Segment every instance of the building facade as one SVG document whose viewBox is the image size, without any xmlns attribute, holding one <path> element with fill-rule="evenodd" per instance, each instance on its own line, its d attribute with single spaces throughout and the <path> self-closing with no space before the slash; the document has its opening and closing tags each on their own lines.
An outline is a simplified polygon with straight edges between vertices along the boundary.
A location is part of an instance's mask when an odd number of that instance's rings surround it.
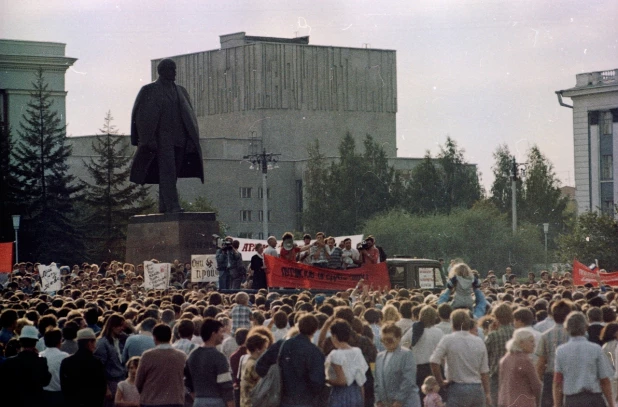
<svg viewBox="0 0 618 407">
<path fill-rule="evenodd" d="M 0 128 L 11 128 L 14 134 L 19 128 L 19 123 L 30 99 L 30 95 L 37 70 L 41 68 L 50 91 L 53 102 L 52 109 L 56 110 L 62 126 L 66 124 L 66 107 L 65 74 L 68 68 L 74 64 L 77 59 L 65 56 L 65 44 L 58 43 L 0 39 Z"/>
<path fill-rule="evenodd" d="M 556 91 L 561 105 L 572 108 L 573 112 L 574 150 L 574 160 L 576 191 L 575 196 L 579 212 L 599 210 L 608 214 L 616 214 L 614 207 L 618 202 L 618 183 L 616 179 L 618 172 L 618 107 L 618 69 L 613 70 L 576 74 L 576 86 L 565 90 Z M 562 97 L 569 97 L 573 102 L 572 106 L 567 105 L 562 101 Z"/>
</svg>

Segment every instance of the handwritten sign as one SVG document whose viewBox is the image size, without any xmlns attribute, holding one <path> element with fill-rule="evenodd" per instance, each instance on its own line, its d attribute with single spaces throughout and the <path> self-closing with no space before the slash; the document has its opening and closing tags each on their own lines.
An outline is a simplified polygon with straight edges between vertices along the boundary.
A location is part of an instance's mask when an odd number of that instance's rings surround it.
<svg viewBox="0 0 618 407">
<path fill-rule="evenodd" d="M 419 284 L 421 289 L 429 289 L 434 288 L 434 269 L 432 268 L 420 267 L 419 270 Z"/>
<path fill-rule="evenodd" d="M 61 273 L 55 262 L 50 265 L 38 265 L 39 274 L 41 277 L 41 292 L 55 292 L 61 289 L 62 286 L 61 281 Z"/>
<path fill-rule="evenodd" d="M 218 282 L 218 275 L 216 257 L 215 255 L 191 255 L 191 282 Z"/>
<path fill-rule="evenodd" d="M 148 261 L 144 261 L 144 288 L 149 289 L 168 289 L 169 283 L 171 264 L 169 263 L 155 263 Z"/>
</svg>

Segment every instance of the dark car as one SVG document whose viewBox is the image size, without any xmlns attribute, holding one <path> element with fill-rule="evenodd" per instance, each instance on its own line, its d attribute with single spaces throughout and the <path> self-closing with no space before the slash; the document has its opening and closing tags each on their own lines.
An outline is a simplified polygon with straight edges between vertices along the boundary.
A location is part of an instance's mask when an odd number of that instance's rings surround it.
<svg viewBox="0 0 618 407">
<path fill-rule="evenodd" d="M 431 291 L 439 291 L 444 288 L 444 282 L 442 279 L 440 262 L 436 260 L 399 257 L 386 259 L 388 267 L 389 276 L 392 288 L 424 289 Z"/>
</svg>

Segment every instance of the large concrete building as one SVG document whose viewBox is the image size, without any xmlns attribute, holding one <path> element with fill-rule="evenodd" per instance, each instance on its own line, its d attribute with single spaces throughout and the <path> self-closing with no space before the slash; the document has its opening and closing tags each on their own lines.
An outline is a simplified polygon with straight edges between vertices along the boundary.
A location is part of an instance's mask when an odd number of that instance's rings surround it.
<svg viewBox="0 0 618 407">
<path fill-rule="evenodd" d="M 388 50 L 309 45 L 309 37 L 291 39 L 247 36 L 244 32 L 220 36 L 221 49 L 171 57 L 177 63 L 177 83 L 187 88 L 197 115 L 204 154 L 205 185 L 196 180 L 183 180 L 179 183 L 182 196 L 189 199 L 204 195 L 219 209 L 219 218 L 227 225 L 229 233 L 242 237 L 262 238 L 262 172 L 251 169 L 244 156 L 264 152 L 278 154 L 278 168 L 268 172 L 269 233 L 279 236 L 287 230 L 302 228 L 299 215 L 303 210 L 303 174 L 308 155 L 307 146 L 317 139 L 323 152 L 330 157 L 336 157 L 341 139 L 349 132 L 358 140 L 359 146 L 367 133 L 383 146 L 389 157 L 396 157 L 396 125 L 397 97 L 396 52 Z M 152 60 L 152 80 L 157 79 L 156 67 L 160 60 Z"/>
<path fill-rule="evenodd" d="M 604 71 L 584 73 L 576 75 L 576 83 L 575 87 L 557 92 L 561 105 L 573 108 L 574 154 L 576 194 L 577 207 L 580 212 L 594 210 L 599 210 L 609 214 L 615 214 L 614 206 L 618 201 L 618 183 L 615 178 L 618 174 L 618 107 L 618 69 Z M 562 97 L 572 98 L 573 103 L 572 107 L 562 101 Z"/>
<path fill-rule="evenodd" d="M 77 59 L 65 56 L 65 44 L 58 43 L 0 39 L 0 127 L 5 128 L 12 128 L 14 135 L 18 129 L 21 120 L 32 91 L 32 84 L 35 79 L 35 74 L 39 68 L 43 69 L 43 74 L 51 92 L 53 103 L 52 107 L 57 113 L 62 125 L 66 125 L 66 107 L 65 74 L 68 68 L 74 64 Z"/>
</svg>

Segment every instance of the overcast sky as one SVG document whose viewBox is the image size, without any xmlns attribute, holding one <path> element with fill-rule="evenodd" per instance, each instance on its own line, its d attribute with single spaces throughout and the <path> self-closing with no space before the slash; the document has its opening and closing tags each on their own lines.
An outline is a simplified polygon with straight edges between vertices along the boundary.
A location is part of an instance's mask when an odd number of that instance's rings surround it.
<svg viewBox="0 0 618 407">
<path fill-rule="evenodd" d="M 449 135 L 465 149 L 468 161 L 478 164 L 486 187 L 492 185 L 492 154 L 498 145 L 507 144 L 523 162 L 527 148 L 535 144 L 550 158 L 560 179 L 567 185 L 574 185 L 573 164 L 572 110 L 559 106 L 554 91 L 574 86 L 576 73 L 618 69 L 618 0 L 516 1 L 492 0 L 393 0 L 341 1 L 307 0 L 122 1 L 0 0 L 0 38 L 67 43 L 65 55 L 79 59 L 66 75 L 68 134 L 72 136 L 95 134 L 101 126 L 106 111 L 110 110 L 120 131 L 128 135 L 131 108 L 139 88 L 150 81 L 150 59 L 219 48 L 219 35 L 242 31 L 248 35 L 281 37 L 310 36 L 310 44 L 390 49 L 397 50 L 398 95 L 397 142 L 399 156 L 420 157 L 429 149 L 434 156 Z"/>
</svg>

